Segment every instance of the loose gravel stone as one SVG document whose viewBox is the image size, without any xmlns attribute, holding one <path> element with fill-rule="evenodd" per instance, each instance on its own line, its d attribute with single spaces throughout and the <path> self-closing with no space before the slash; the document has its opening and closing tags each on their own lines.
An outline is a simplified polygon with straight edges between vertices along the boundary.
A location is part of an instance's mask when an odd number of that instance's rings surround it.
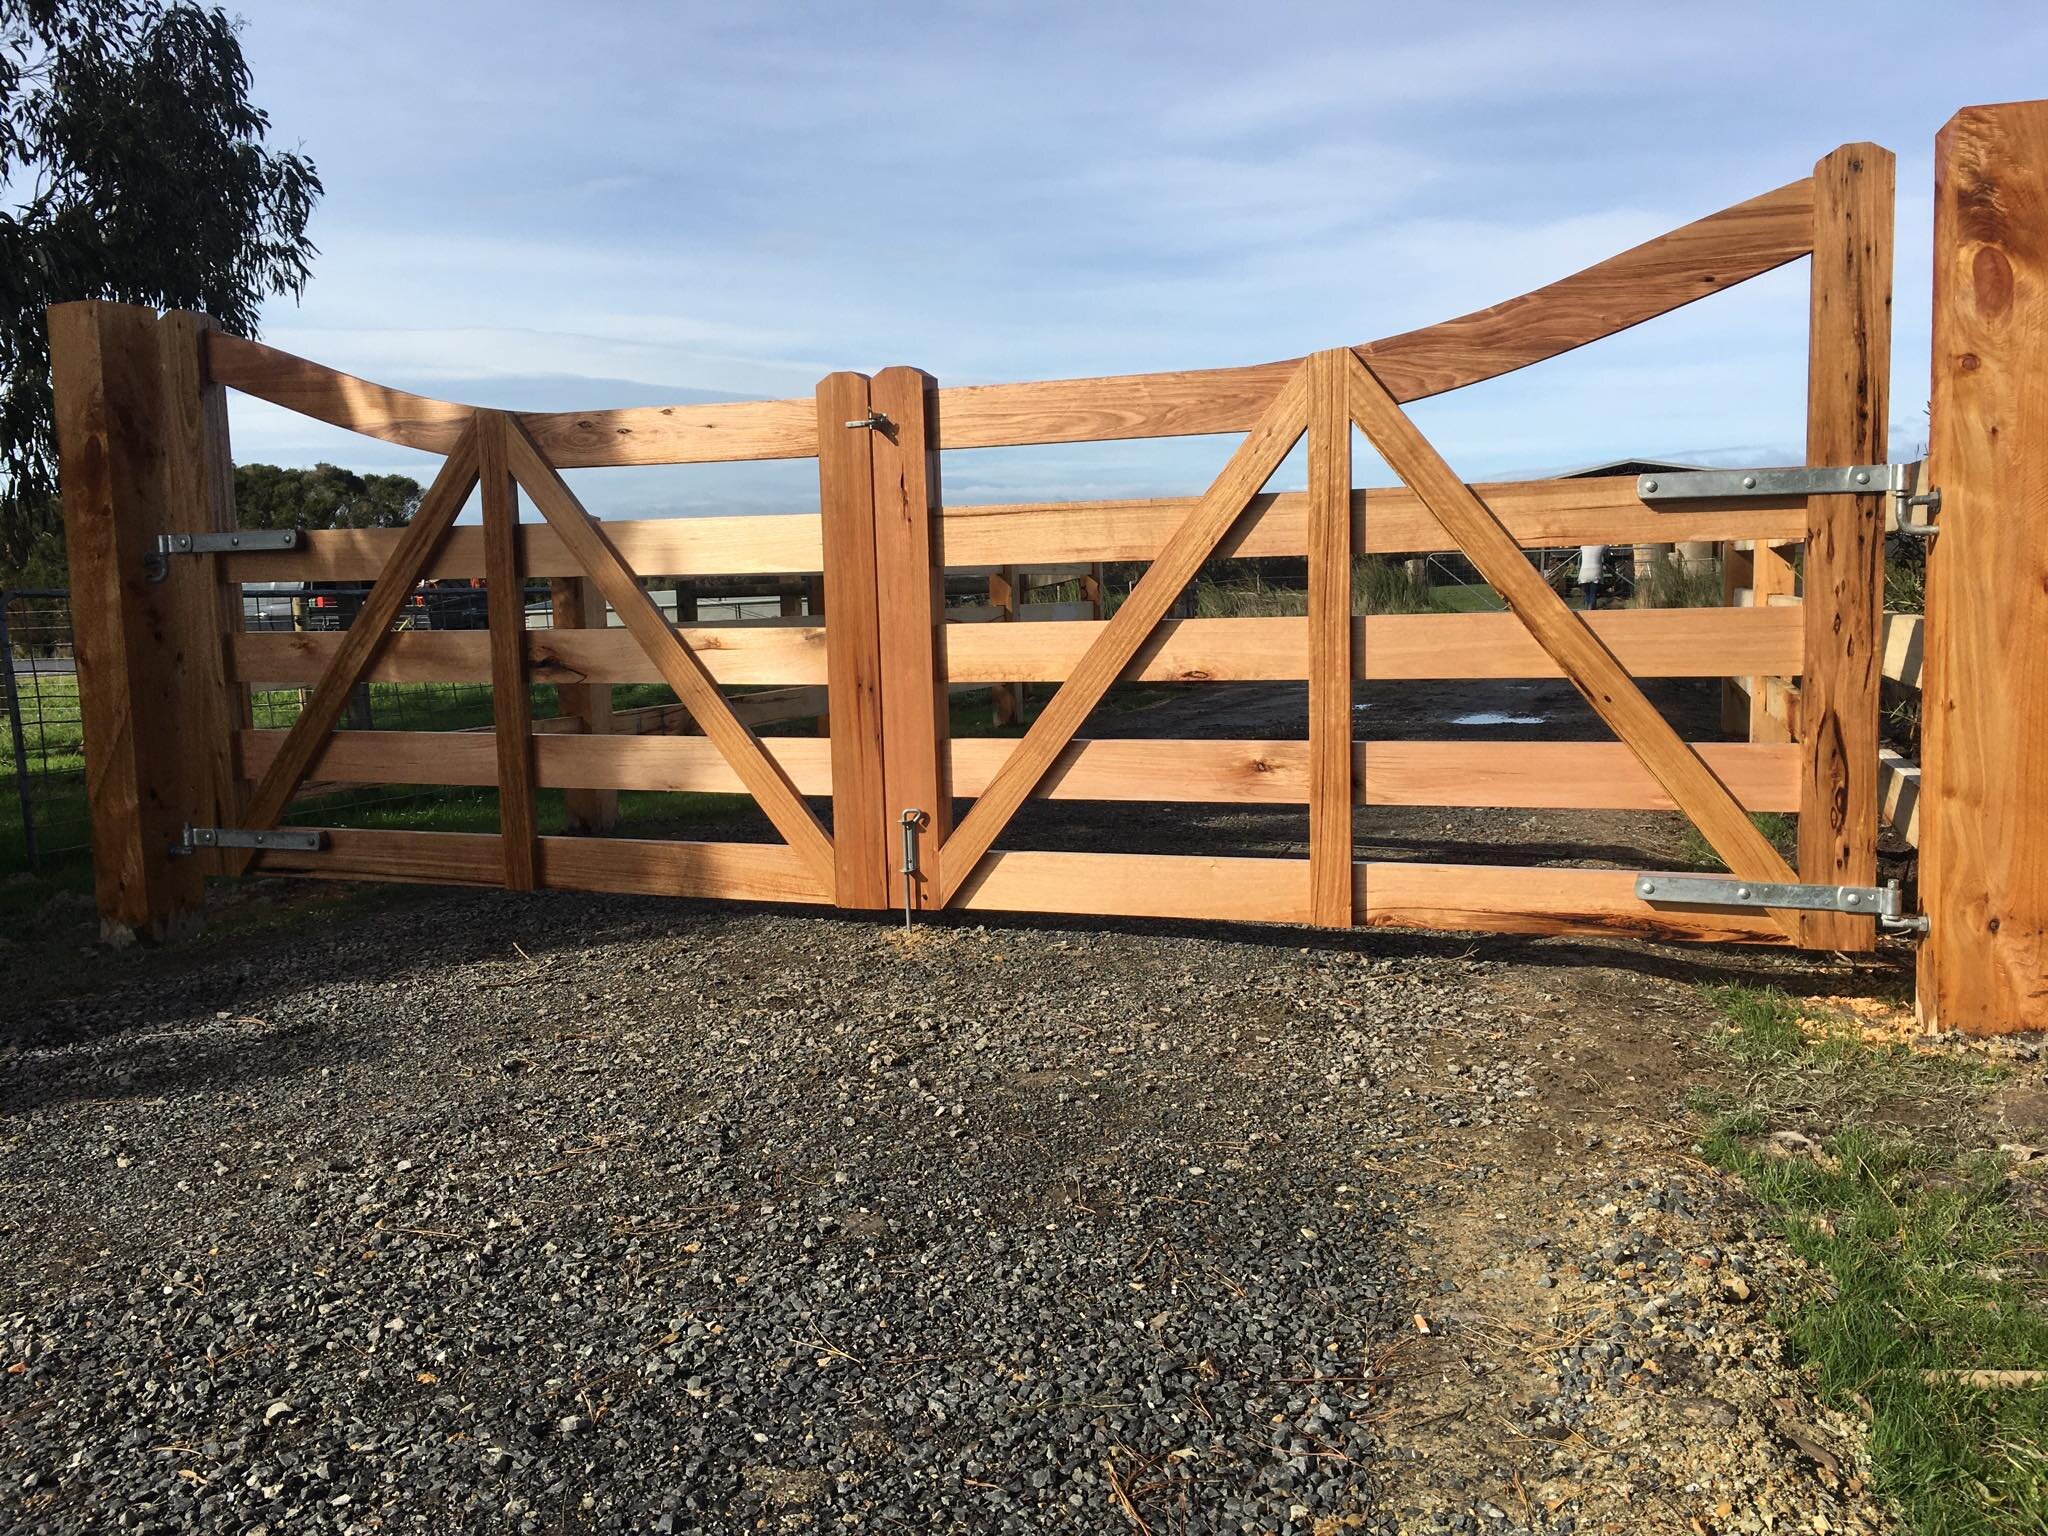
<svg viewBox="0 0 2048 1536">
<path fill-rule="evenodd" d="M 1780 1529 L 1796 1507 L 1857 1530 L 1853 1449 L 1756 1333 L 1788 1262 L 1747 1239 L 1698 1180 L 1588 1172 L 1586 1128 L 1543 1122 L 1556 1159 L 1526 1154 L 1547 1090 L 1517 1041 L 1567 1010 L 1461 944 L 1275 946 L 1266 935 L 924 927 L 609 898 L 439 894 L 275 937 L 166 953 L 143 981 L 0 1020 L 14 1046 L 0 1141 L 0 1460 L 20 1471 L 0 1495 L 10 1527 L 27 1531 L 750 1530 L 873 1529 L 1249 1531 L 1545 1530 L 1632 1507 L 1731 1513 L 1707 1529 Z M 1803 1436 L 1840 1466 L 1726 1447 L 1759 1425 L 1758 1394 L 1794 1397 Z"/>
</svg>

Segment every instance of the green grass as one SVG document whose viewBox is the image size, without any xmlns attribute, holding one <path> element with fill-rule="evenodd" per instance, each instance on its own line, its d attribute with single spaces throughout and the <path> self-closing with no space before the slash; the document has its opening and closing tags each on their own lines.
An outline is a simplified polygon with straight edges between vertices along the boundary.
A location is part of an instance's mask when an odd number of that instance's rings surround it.
<svg viewBox="0 0 2048 1536">
<path fill-rule="evenodd" d="M 1353 562 L 1352 609 L 1354 615 L 1399 614 L 1498 610 L 1502 605 L 1496 593 L 1484 584 L 1430 587 L 1425 575 L 1412 569 L 1409 562 L 1368 556 Z M 1202 618 L 1300 616 L 1307 613 L 1307 593 L 1302 587 L 1267 585 L 1255 565 L 1233 581 L 1201 580 L 1193 589 L 1195 615 Z"/>
<path fill-rule="evenodd" d="M 1482 583 L 1461 585 L 1440 585 L 1430 589 L 1431 604 L 1434 610 L 1448 612 L 1490 612 L 1503 611 L 1505 605 L 1492 587 Z"/>
<path fill-rule="evenodd" d="M 1766 1066 L 1792 1059 L 1803 1050 L 1806 1041 L 1795 1014 L 1781 994 L 1771 990 L 1759 991 L 1733 986 L 1709 989 L 1707 997 L 1729 1021 L 1732 1029 L 1724 1043 L 1729 1052 L 1747 1065 Z"/>
<path fill-rule="evenodd" d="M 2048 1226 L 2014 1209 L 2002 1159 L 1972 1144 L 1977 1104 L 1998 1073 L 1971 1061 L 1867 1044 L 1846 1029 L 1813 1038 L 1791 1001 L 1773 991 L 1720 987 L 1707 995 L 1730 1025 L 1722 1044 L 1747 1073 L 1742 1090 L 1695 1103 L 1707 1117 L 1704 1155 L 1743 1180 L 1797 1254 L 1828 1275 L 1829 1285 L 1779 1318 L 1795 1356 L 1813 1369 L 1828 1400 L 1867 1419 L 1874 1486 L 1897 1510 L 1907 1529 L 1929 1536 L 2016 1536 L 2048 1530 L 2048 1386 L 1989 1389 L 1968 1384 L 1960 1371 L 2048 1369 Z M 1815 1150 L 1778 1156 L 1765 1138 L 1784 1129 L 1811 1137 Z"/>
<path fill-rule="evenodd" d="M 1909 536 L 1896 536 L 1888 540 L 1884 568 L 1886 611 L 1920 614 L 1925 612 L 1926 541 Z"/>
<path fill-rule="evenodd" d="M 1776 812 L 1758 812 L 1751 815 L 1751 820 L 1770 843 L 1789 859 L 1796 854 L 1797 842 L 1796 817 Z M 1689 820 L 1681 831 L 1679 861 L 1688 868 L 1715 870 L 1725 869 L 1726 865 Z"/>
<path fill-rule="evenodd" d="M 1651 562 L 1635 591 L 1631 606 L 1651 608 L 1684 608 L 1721 607 L 1724 602 L 1723 577 L 1719 562 L 1692 562 L 1669 558 Z"/>
</svg>

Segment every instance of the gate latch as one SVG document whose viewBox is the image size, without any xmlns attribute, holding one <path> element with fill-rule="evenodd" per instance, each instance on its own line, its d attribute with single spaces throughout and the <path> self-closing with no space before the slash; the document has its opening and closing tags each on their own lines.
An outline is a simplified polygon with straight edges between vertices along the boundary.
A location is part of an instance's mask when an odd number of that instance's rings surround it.
<svg viewBox="0 0 2048 1536">
<path fill-rule="evenodd" d="M 845 421 L 844 426 L 848 429 L 862 429 L 887 431 L 893 425 L 885 414 L 871 410 L 864 418 Z"/>
<path fill-rule="evenodd" d="M 1843 912 L 1875 916 L 1881 930 L 1921 938 L 1929 931 L 1926 915 L 1906 913 L 1900 882 L 1893 881 L 1882 887 L 1746 881 L 1729 876 L 1655 872 L 1637 877 L 1635 892 L 1643 901 L 1747 909 L 1768 908 Z"/>
<path fill-rule="evenodd" d="M 903 877 L 904 916 L 906 930 L 912 925 L 914 879 L 920 873 L 919 854 L 919 832 L 929 824 L 929 815 L 912 807 L 903 811 L 900 818 L 902 845 L 901 873 Z"/>
<path fill-rule="evenodd" d="M 202 849 L 243 849 L 263 851 L 286 851 L 317 852 L 324 846 L 325 832 L 320 830 L 282 829 L 253 830 L 249 829 L 202 827 L 186 825 L 174 852 L 187 855 Z"/>
</svg>

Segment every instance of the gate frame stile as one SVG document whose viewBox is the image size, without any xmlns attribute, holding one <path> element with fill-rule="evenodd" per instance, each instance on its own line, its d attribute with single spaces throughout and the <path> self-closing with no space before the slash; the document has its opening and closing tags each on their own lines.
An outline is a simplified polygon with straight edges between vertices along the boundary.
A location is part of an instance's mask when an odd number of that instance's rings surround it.
<svg viewBox="0 0 2048 1536">
<path fill-rule="evenodd" d="M 832 818 L 835 859 L 835 905 L 848 910 L 877 910 L 891 906 L 889 840 L 884 794 L 884 749 L 880 628 L 877 594 L 873 447 L 875 434 L 862 425 L 872 417 L 872 381 L 864 373 L 840 372 L 828 376 L 816 387 L 822 562 L 820 586 L 824 600 L 827 661 L 827 730 L 832 773 Z"/>
<path fill-rule="evenodd" d="M 1798 878 L 1811 884 L 1869 886 L 1876 882 L 1878 827 L 1877 737 L 1881 710 L 1885 503 L 1881 495 L 1809 497 L 1801 596 L 1806 639 L 1796 738 L 1801 746 L 1802 784 L 1798 825 Z M 1895 157 L 1872 143 L 1845 144 L 1815 164 L 1814 248 L 1810 273 L 1807 462 L 1818 466 L 1882 462 L 1888 457 Z M 1801 947 L 1863 952 L 1876 949 L 1877 929 L 1868 919 L 1841 912 L 1801 911 L 1796 917 Z"/>
<path fill-rule="evenodd" d="M 226 388 L 211 378 L 204 359 L 208 338 L 219 326 L 203 312 L 172 310 L 158 317 L 165 416 L 169 424 L 162 514 L 169 529 L 196 533 L 229 532 L 238 527 Z M 241 590 L 214 561 L 187 577 L 193 597 L 188 604 L 172 598 L 178 620 L 178 654 L 188 722 L 197 742 L 187 761 L 195 773 L 195 813 L 216 825 L 241 825 L 245 789 L 236 758 L 237 734 L 254 724 L 249 687 L 227 677 L 227 642 L 243 625 Z M 209 860 L 199 851 L 191 856 L 201 874 L 239 875 L 247 863 L 246 854 L 217 849 Z"/>
<path fill-rule="evenodd" d="M 1351 353 L 1341 348 L 1314 353 L 1308 360 L 1308 680 L 1310 917 L 1316 927 L 1347 928 L 1353 925 L 1360 882 L 1354 872 L 1354 749 L 1352 607 L 1352 466 Z"/>
<path fill-rule="evenodd" d="M 875 605 L 879 618 L 884 837 L 894 833 L 907 813 L 924 818 L 913 830 L 919 852 L 917 871 L 907 876 L 913 907 L 928 910 L 943 906 L 945 846 L 953 831 L 953 809 L 948 761 L 949 697 L 944 645 L 944 567 L 939 547 L 940 497 L 938 393 L 935 379 L 918 368 L 894 365 L 873 376 L 870 405 L 878 424 L 860 434 L 872 439 Z"/>
<path fill-rule="evenodd" d="M 475 417 L 485 550 L 487 620 L 492 672 L 492 714 L 496 749 L 500 837 L 506 889 L 524 892 L 536 889 L 540 880 L 531 702 L 526 641 L 525 588 L 519 520 L 519 488 L 509 465 L 509 418 L 501 411 L 479 411 Z"/>
</svg>

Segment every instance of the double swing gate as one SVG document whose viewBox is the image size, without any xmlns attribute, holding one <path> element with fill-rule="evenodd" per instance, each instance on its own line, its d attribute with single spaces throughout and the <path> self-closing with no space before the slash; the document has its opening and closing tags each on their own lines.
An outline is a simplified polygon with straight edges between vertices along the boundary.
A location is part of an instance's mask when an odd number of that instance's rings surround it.
<svg viewBox="0 0 2048 1536">
<path fill-rule="evenodd" d="M 1917 920 L 1876 880 L 1883 539 L 1911 476 L 1886 462 L 1893 169 L 1888 151 L 1852 144 L 1822 159 L 1812 174 L 1516 299 L 1428 329 L 1282 363 L 1192 372 L 947 389 L 910 367 L 827 376 L 812 399 L 521 415 L 410 396 L 218 331 L 204 317 L 88 302 L 51 311 L 100 907 L 109 922 L 155 929 L 198 901 L 201 875 L 249 871 L 825 904 L 1663 937 L 1856 951 Z M 1812 260 L 1807 470 L 1465 485 L 1402 406 L 1542 361 L 1801 258 Z M 406 528 L 260 535 L 234 529 L 226 389 L 445 459 Z M 1728 867 L 1725 878 L 1634 870 L 1355 861 L 1355 805 L 1425 805 L 1682 811 Z M 940 495 L 940 450 L 1218 433 L 1243 435 L 1215 482 L 1191 499 L 954 507 Z M 1031 798 L 1307 805 L 1307 859 L 1009 850 L 997 844 Z M 1615 734 L 1613 743 L 1354 741 L 1355 681 L 1563 676 Z M 1754 602 L 1729 608 L 1573 612 L 1526 559 L 1526 547 L 1700 540 L 1748 544 Z M 808 458 L 818 461 L 817 514 L 598 522 L 561 475 L 598 466 Z M 1307 680 L 1307 741 L 1086 740 L 1080 727 L 1116 682 Z M 777 843 L 538 835 L 536 790 L 745 792 L 773 824 Z M 1145 571 L 1106 621 L 948 626 L 947 567 L 1142 561 Z M 494 785 L 501 824 L 494 835 L 278 826 L 297 791 L 311 782 Z M 1689 744 L 1644 697 L 1639 678 L 1797 679 L 1797 739 Z M 1504 600 L 1506 613 L 1353 616 L 1355 559 L 1447 549 L 1460 551 Z M 646 583 L 732 572 L 822 573 L 822 614 L 757 629 L 671 623 Z M 496 719 L 490 734 L 335 730 L 362 682 L 490 682 Z M 1204 562 L 1223 556 L 1307 556 L 1306 617 L 1169 618 Z M 647 681 L 672 687 L 700 736 L 610 736 L 593 710 L 582 729 L 534 729 L 530 685 L 589 691 Z M 370 582 L 353 625 L 331 633 L 240 633 L 242 583 Z M 949 688 L 1033 681 L 1059 685 L 1022 739 L 948 739 Z M 735 712 L 728 687 L 821 684 L 827 688 L 829 736 L 761 738 Z M 422 581 L 484 577 L 489 629 L 445 632 L 396 627 Z M 253 683 L 311 689 L 290 730 L 251 728 Z M 1387 490 L 1353 488 L 1354 426 L 1403 482 Z M 1796 865 L 1757 830 L 1759 811 L 1798 813 Z M 557 628 L 527 628 L 524 584 L 556 581 Z M 1265 493 L 1274 469 L 1305 438 L 1308 490 Z M 480 487 L 481 525 L 455 522 Z"/>
</svg>

